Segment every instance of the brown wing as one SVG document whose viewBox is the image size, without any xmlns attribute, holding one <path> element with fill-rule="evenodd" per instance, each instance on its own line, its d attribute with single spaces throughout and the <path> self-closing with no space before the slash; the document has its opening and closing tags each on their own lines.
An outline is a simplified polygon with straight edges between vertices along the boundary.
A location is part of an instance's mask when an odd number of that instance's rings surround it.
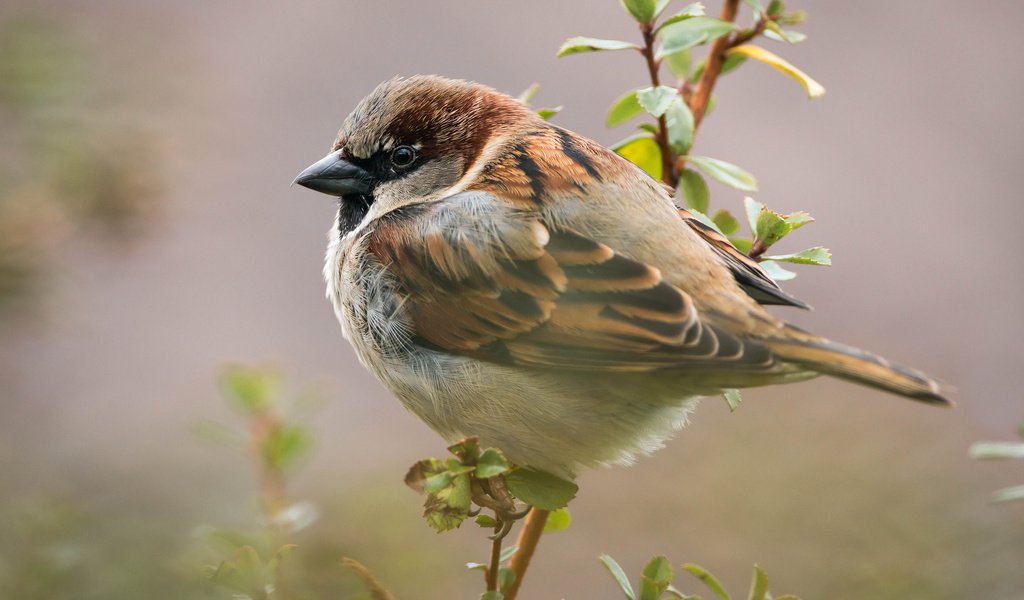
<svg viewBox="0 0 1024 600">
<path fill-rule="evenodd" d="M 725 262 L 739 285 L 755 300 L 761 304 L 772 305 L 786 305 L 809 309 L 809 305 L 782 290 L 778 285 L 757 262 L 739 250 L 725 237 L 700 221 L 685 209 L 678 209 L 680 217 L 706 241 Z"/>
<path fill-rule="evenodd" d="M 664 368 L 717 368 L 760 371 L 774 367 L 776 360 L 766 347 L 739 338 L 701 318 L 688 294 L 664 281 L 656 268 L 627 258 L 607 246 L 573 232 L 548 227 L 531 214 L 504 206 L 487 194 L 465 193 L 378 224 L 369 241 L 369 250 L 388 268 L 409 294 L 414 343 L 499 362 L 548 367 L 636 371 Z"/>
</svg>

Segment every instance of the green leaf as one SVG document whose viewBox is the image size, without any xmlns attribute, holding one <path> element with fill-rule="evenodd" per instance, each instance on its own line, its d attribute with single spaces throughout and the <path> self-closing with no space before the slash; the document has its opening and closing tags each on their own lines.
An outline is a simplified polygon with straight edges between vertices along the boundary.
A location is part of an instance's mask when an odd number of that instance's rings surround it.
<svg viewBox="0 0 1024 600">
<path fill-rule="evenodd" d="M 723 391 L 723 396 L 729 406 L 730 412 L 734 412 L 738 407 L 742 401 L 740 393 L 738 389 L 727 389 Z"/>
<path fill-rule="evenodd" d="M 695 576 L 701 581 L 721 600 L 730 600 L 729 596 L 719 581 L 709 572 L 696 564 L 688 563 L 683 565 L 683 569 Z"/>
<path fill-rule="evenodd" d="M 679 51 L 712 41 L 739 28 L 733 23 L 705 16 L 694 16 L 671 24 L 663 28 L 660 33 L 661 43 L 656 52 L 656 58 L 660 58 Z"/>
<path fill-rule="evenodd" d="M 439 460 L 435 458 L 430 458 L 419 461 L 411 466 L 404 479 L 405 484 L 416 492 L 425 493 L 425 482 L 428 477 L 445 470 L 444 464 Z"/>
<path fill-rule="evenodd" d="M 577 36 L 566 40 L 555 55 L 559 57 L 580 53 L 600 51 L 613 51 L 631 49 L 639 50 L 639 47 L 634 44 L 625 41 L 601 39 Z"/>
<path fill-rule="evenodd" d="M 567 529 L 571 524 L 571 516 L 568 508 L 560 508 L 550 513 L 544 527 L 543 531 L 544 533 L 559 531 Z"/>
<path fill-rule="evenodd" d="M 276 581 L 279 574 L 282 562 L 297 548 L 297 544 L 284 544 L 277 550 L 268 562 L 266 566 L 265 573 L 267 574 Z"/>
<path fill-rule="evenodd" d="M 489 515 L 483 514 L 479 514 L 474 518 L 475 523 L 481 527 L 486 528 L 494 528 L 497 526 L 497 522 L 494 518 Z"/>
<path fill-rule="evenodd" d="M 759 263 L 764 270 L 773 280 L 777 282 L 790 280 L 796 277 L 796 273 L 783 268 L 777 263 L 777 262 L 770 260 L 765 260 Z"/>
<path fill-rule="evenodd" d="M 640 587 L 639 600 L 659 600 L 671 583 L 674 574 L 671 564 L 667 558 L 663 556 L 657 556 L 649 561 L 642 571 L 640 582 Z"/>
<path fill-rule="evenodd" d="M 761 211 L 765 206 L 761 203 L 748 196 L 744 197 L 744 203 L 745 213 L 747 217 L 747 221 L 751 231 L 755 233 L 757 226 L 757 221 Z"/>
<path fill-rule="evenodd" d="M 469 464 L 474 464 L 480 455 L 479 436 L 470 436 L 448 447 L 448 451 L 455 455 L 463 462 Z"/>
<path fill-rule="evenodd" d="M 797 211 L 783 217 L 792 227 L 793 230 L 797 229 L 815 220 L 807 213 L 803 211 Z"/>
<path fill-rule="evenodd" d="M 518 545 L 515 545 L 504 548 L 499 555 L 499 563 L 504 563 L 507 561 L 518 551 L 519 547 Z"/>
<path fill-rule="evenodd" d="M 764 15 L 766 11 L 763 5 L 760 0 L 743 0 L 753 11 L 759 15 Z"/>
<path fill-rule="evenodd" d="M 724 235 L 728 236 L 739 230 L 739 224 L 735 217 L 726 209 L 719 209 L 712 217 L 712 219 Z"/>
<path fill-rule="evenodd" d="M 503 591 L 507 590 L 515 580 L 516 574 L 512 569 L 505 567 L 499 567 L 497 580 L 499 589 Z"/>
<path fill-rule="evenodd" d="M 784 4 L 782 0 L 771 0 L 768 7 L 767 12 L 770 15 L 774 16 L 782 13 L 785 9 Z"/>
<path fill-rule="evenodd" d="M 705 15 L 705 7 L 701 2 L 697 2 L 688 5 L 679 12 L 667 18 L 653 32 L 658 33 L 667 26 L 695 17 L 701 17 Z"/>
<path fill-rule="evenodd" d="M 740 55 L 760 61 L 788 75 L 800 83 L 805 89 L 809 98 L 816 98 L 822 96 L 825 92 L 825 88 L 819 83 L 802 71 L 775 54 L 758 46 L 747 44 L 728 49 L 727 56 Z"/>
<path fill-rule="evenodd" d="M 488 565 L 481 563 L 471 562 L 467 562 L 466 565 L 467 569 L 472 570 L 476 570 L 487 571 Z"/>
<path fill-rule="evenodd" d="M 657 126 L 651 123 L 645 123 L 639 123 L 636 128 L 641 131 L 644 131 L 652 135 L 657 133 Z"/>
<path fill-rule="evenodd" d="M 428 493 L 424 506 L 424 516 L 429 526 L 439 533 L 456 528 L 468 517 L 471 501 L 470 480 L 468 474 L 464 473 L 451 478 L 451 484 L 440 489 L 435 493 Z"/>
<path fill-rule="evenodd" d="M 657 0 L 655 10 L 654 17 L 655 19 L 660 16 L 665 9 L 672 0 Z"/>
<path fill-rule="evenodd" d="M 972 444 L 969 450 L 969 454 L 972 458 L 984 460 L 1013 458 L 1011 459 L 1024 459 L 1024 443 L 1006 442 L 980 442 Z"/>
<path fill-rule="evenodd" d="M 445 468 L 452 476 L 464 473 L 470 473 L 475 471 L 475 465 L 462 463 L 458 458 L 450 457 L 445 460 Z"/>
<path fill-rule="evenodd" d="M 766 22 L 766 29 L 764 32 L 765 37 L 778 41 L 785 42 L 792 45 L 802 42 L 807 38 L 806 34 L 800 32 L 783 30 L 776 22 L 770 20 Z"/>
<path fill-rule="evenodd" d="M 685 81 L 689 79 L 689 72 L 691 64 L 691 55 L 690 50 L 682 50 L 663 57 L 662 61 L 667 64 L 670 70 L 679 81 Z"/>
<path fill-rule="evenodd" d="M 739 55 L 727 55 L 723 61 L 719 74 L 724 75 L 729 73 L 737 68 L 746 61 L 746 57 Z M 697 83 L 701 77 L 707 61 L 702 59 L 697 65 L 690 77 L 691 83 Z M 707 111 L 707 114 L 711 112 L 710 106 Z"/>
<path fill-rule="evenodd" d="M 610 556 L 606 554 L 599 555 L 599 560 L 605 568 L 611 575 L 618 585 L 628 600 L 636 600 L 636 595 L 628 578 L 618 563 Z"/>
<path fill-rule="evenodd" d="M 669 585 L 666 590 L 669 595 L 674 597 L 680 600 L 702 600 L 697 596 L 689 596 L 685 594 L 676 588 L 672 585 Z"/>
<path fill-rule="evenodd" d="M 736 25 L 717 18 L 713 18 L 709 16 L 694 16 L 668 26 L 662 30 L 662 41 L 654 55 L 657 59 L 679 51 L 710 42 L 739 29 Z"/>
<path fill-rule="evenodd" d="M 807 20 L 807 12 L 802 10 L 797 10 L 783 16 L 776 20 L 782 25 L 798 25 L 802 24 Z"/>
<path fill-rule="evenodd" d="M 453 477 L 452 473 L 445 471 L 433 475 L 427 476 L 424 482 L 424 491 L 429 494 L 437 493 L 452 484 Z"/>
<path fill-rule="evenodd" d="M 504 600 L 504 594 L 499 591 L 487 591 L 481 595 L 479 600 Z"/>
<path fill-rule="evenodd" d="M 533 83 L 517 97 L 518 101 L 527 106 L 529 106 L 533 99 L 540 89 L 540 85 L 537 83 Z"/>
<path fill-rule="evenodd" d="M 695 126 L 693 114 L 681 97 L 677 94 L 670 104 L 665 113 L 668 142 L 673 153 L 682 155 L 688 151 L 691 145 Z"/>
<path fill-rule="evenodd" d="M 507 472 L 511 469 L 511 465 L 508 460 L 502 452 L 495 448 L 488 448 L 482 451 L 477 461 L 476 470 L 476 477 L 484 479 L 501 475 Z"/>
<path fill-rule="evenodd" d="M 262 450 L 264 459 L 268 465 L 277 470 L 282 470 L 291 466 L 298 460 L 307 455 L 313 444 L 313 436 L 306 427 L 293 425 L 281 425 L 276 428 L 272 429 L 263 442 Z"/>
<path fill-rule="evenodd" d="M 544 108 L 540 108 L 535 111 L 538 116 L 545 121 L 549 120 L 563 110 L 564 106 L 556 106 L 558 107 Z"/>
<path fill-rule="evenodd" d="M 691 169 L 684 169 L 680 175 L 679 188 L 683 199 L 687 207 L 702 213 L 706 213 L 709 205 L 709 192 L 707 184 L 701 175 L 697 172 Z"/>
<path fill-rule="evenodd" d="M 754 230 L 756 238 L 766 247 L 772 246 L 792 231 L 793 227 L 782 215 L 763 206 L 757 217 Z"/>
<path fill-rule="evenodd" d="M 281 379 L 280 375 L 265 369 L 259 369 L 240 366 L 226 368 L 221 377 L 223 387 L 230 398 L 242 411 L 249 413 L 257 413 L 264 412 L 272 406 L 275 398 L 279 395 Z"/>
<path fill-rule="evenodd" d="M 1022 421 L 1018 424 L 1016 432 L 1019 437 L 1024 438 L 1024 421 Z"/>
<path fill-rule="evenodd" d="M 993 493 L 993 502 L 1007 502 L 1024 500 L 1024 485 L 1019 485 L 1001 489 Z"/>
<path fill-rule="evenodd" d="M 637 91 L 636 96 L 638 102 L 645 111 L 657 118 L 662 116 L 673 102 L 679 95 L 676 89 L 671 87 L 661 86 L 644 88 Z"/>
<path fill-rule="evenodd" d="M 643 112 L 643 109 L 637 99 L 637 90 L 631 90 L 617 100 L 612 105 L 609 110 L 606 117 L 606 126 L 610 128 L 617 126 L 629 120 Z"/>
<path fill-rule="evenodd" d="M 725 234 L 719 229 L 717 225 L 713 220 L 703 213 L 694 209 L 689 210 L 693 216 L 704 225 L 712 229 L 720 234 L 725 238 Z"/>
<path fill-rule="evenodd" d="M 564 507 L 575 497 L 578 487 L 575 483 L 565 480 L 546 472 L 526 467 L 522 467 L 513 470 L 505 476 L 506 484 L 511 494 L 520 500 L 537 508 L 548 510 L 553 510 Z"/>
<path fill-rule="evenodd" d="M 734 246 L 742 252 L 748 254 L 752 248 L 752 241 L 750 238 L 740 237 L 730 237 L 729 240 Z"/>
<path fill-rule="evenodd" d="M 748 596 L 748 600 L 765 600 L 768 590 L 768 580 L 765 571 L 755 564 L 751 586 Z"/>
<path fill-rule="evenodd" d="M 733 164 L 717 159 L 707 157 L 690 155 L 685 159 L 706 174 L 722 183 L 743 191 L 753 192 L 757 190 L 757 183 L 755 178 L 748 172 Z"/>
<path fill-rule="evenodd" d="M 221 563 L 211 576 L 212 581 L 231 590 L 256 597 L 265 596 L 267 583 L 264 567 L 258 554 L 252 546 L 243 546 L 229 559 Z"/>
<path fill-rule="evenodd" d="M 623 6 L 638 23 L 647 24 L 651 23 L 655 17 L 657 8 L 654 0 L 619 0 Z"/>
<path fill-rule="evenodd" d="M 638 166 L 656 180 L 660 180 L 662 176 L 662 162 L 661 151 L 654 139 L 649 134 L 637 134 L 612 146 L 612 150 Z"/>
<path fill-rule="evenodd" d="M 831 253 L 827 248 L 821 247 L 814 247 L 795 253 L 780 255 L 765 256 L 765 260 L 770 260 L 800 264 L 807 264 L 825 266 L 832 266 Z"/>
</svg>

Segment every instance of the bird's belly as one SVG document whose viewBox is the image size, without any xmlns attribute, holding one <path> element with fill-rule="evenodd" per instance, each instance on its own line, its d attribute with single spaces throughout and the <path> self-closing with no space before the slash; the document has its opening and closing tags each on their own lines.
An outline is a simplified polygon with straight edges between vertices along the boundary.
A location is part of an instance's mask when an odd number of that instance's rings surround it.
<svg viewBox="0 0 1024 600">
<path fill-rule="evenodd" d="M 358 254 L 340 268 L 331 296 L 344 331 L 362 363 L 411 411 L 449 442 L 477 434 L 484 445 L 500 447 L 515 464 L 528 465 L 564 476 L 573 476 L 585 467 L 627 462 L 660 448 L 673 431 L 684 425 L 687 413 L 696 405 L 696 393 L 683 387 L 678 379 L 667 374 L 590 372 L 544 369 L 494 363 L 428 348 L 412 342 L 411 304 L 381 264 Z"/>
<path fill-rule="evenodd" d="M 563 372 L 500 365 L 414 346 L 406 353 L 386 357 L 365 351 L 359 354 L 364 364 L 405 406 L 449 442 L 471 435 L 479 436 L 483 445 L 500 447 L 515 464 L 532 466 L 570 478 L 586 467 L 631 462 L 635 457 L 656 451 L 673 432 L 685 424 L 687 414 L 696 404 L 696 398 L 649 375 L 642 376 Z"/>
</svg>

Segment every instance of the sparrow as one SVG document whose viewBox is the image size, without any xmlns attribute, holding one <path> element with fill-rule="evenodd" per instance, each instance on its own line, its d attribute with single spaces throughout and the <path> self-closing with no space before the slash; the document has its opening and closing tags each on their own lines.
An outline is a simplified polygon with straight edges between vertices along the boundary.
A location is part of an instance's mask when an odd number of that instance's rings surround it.
<svg viewBox="0 0 1024 600">
<path fill-rule="evenodd" d="M 434 76 L 416 76 L 383 82 L 347 116 L 328 155 L 299 174 L 297 184 L 339 198 L 337 217 L 330 231 L 324 272 L 329 300 L 360 361 L 413 413 L 449 442 L 476 434 L 484 445 L 500 447 L 512 462 L 572 479 L 584 468 L 632 461 L 661 447 L 685 422 L 701 396 L 717 395 L 726 389 L 795 382 L 826 374 L 933 404 L 948 404 L 936 380 L 870 353 L 808 333 L 773 316 L 764 305 L 807 306 L 781 289 L 759 264 L 673 202 L 671 190 L 619 155 L 584 137 L 544 121 L 521 102 L 484 85 Z"/>
</svg>

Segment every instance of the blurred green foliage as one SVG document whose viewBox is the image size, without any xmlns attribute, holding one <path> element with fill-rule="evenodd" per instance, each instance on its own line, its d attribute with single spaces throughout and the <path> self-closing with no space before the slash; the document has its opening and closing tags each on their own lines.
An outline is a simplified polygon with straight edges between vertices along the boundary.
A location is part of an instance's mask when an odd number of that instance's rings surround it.
<svg viewBox="0 0 1024 600">
<path fill-rule="evenodd" d="M 969 453 L 973 458 L 981 460 L 998 460 L 1011 459 L 1024 460 L 1024 442 L 977 442 L 970 447 Z M 993 502 L 1024 501 L 1024 484 L 1002 488 L 993 493 Z M 1019 437 L 1024 438 L 1024 420 L 1017 426 L 1017 433 Z"/>
<path fill-rule="evenodd" d="M 84 43 L 68 27 L 37 17 L 0 18 L 0 132 L 0 244 L 0 316 L 30 312 L 36 308 L 50 273 L 55 270 L 71 241 L 81 244 L 81 234 L 102 242 L 128 242 L 142 234 L 154 211 L 161 187 L 155 144 L 138 125 L 104 123 L 104 110 L 88 101 L 104 83 L 100 67 L 93 62 Z"/>
<path fill-rule="evenodd" d="M 634 588 L 625 572 L 615 559 L 604 553 L 598 559 L 618 585 L 626 600 L 658 600 L 675 598 L 681 600 L 701 600 L 700 596 L 686 594 L 673 585 L 674 571 L 669 560 L 663 556 L 655 556 L 644 567 L 638 581 L 638 587 Z M 728 593 L 722 583 L 705 568 L 689 563 L 682 566 L 685 571 L 694 576 L 710 590 L 718 600 L 733 600 L 733 596 Z M 770 600 L 774 598 L 769 591 L 767 574 L 759 567 L 755 565 L 747 600 Z M 796 596 L 786 595 L 775 598 L 775 600 L 800 600 Z"/>
</svg>

